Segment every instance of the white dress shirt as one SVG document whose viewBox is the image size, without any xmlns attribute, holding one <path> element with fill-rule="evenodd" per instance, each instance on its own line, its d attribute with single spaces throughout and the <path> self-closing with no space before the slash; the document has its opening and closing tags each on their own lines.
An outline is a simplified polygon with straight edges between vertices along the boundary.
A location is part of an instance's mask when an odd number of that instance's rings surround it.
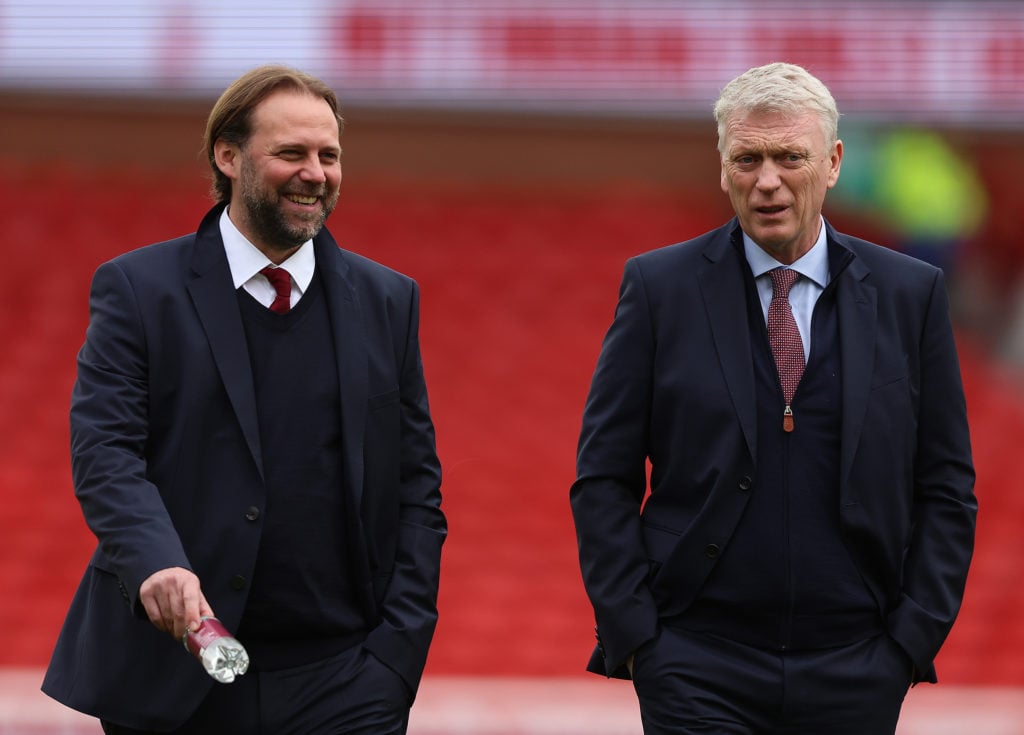
<svg viewBox="0 0 1024 735">
<path fill-rule="evenodd" d="M 285 268 L 292 277 L 291 307 L 295 305 L 308 288 L 314 274 L 315 262 L 312 240 L 303 243 L 296 252 L 278 266 L 274 264 L 241 233 L 230 219 L 226 207 L 219 221 L 220 229 L 235 289 L 242 287 L 259 302 L 269 308 L 276 296 L 276 291 L 269 281 L 260 271 L 268 265 Z"/>
</svg>

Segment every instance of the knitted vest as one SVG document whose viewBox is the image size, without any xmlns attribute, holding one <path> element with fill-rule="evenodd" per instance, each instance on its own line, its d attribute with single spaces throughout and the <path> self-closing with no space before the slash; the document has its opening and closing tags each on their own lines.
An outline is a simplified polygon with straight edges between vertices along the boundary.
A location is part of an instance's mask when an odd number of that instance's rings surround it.
<svg viewBox="0 0 1024 735">
<path fill-rule="evenodd" d="M 692 607 L 683 616 L 683 626 L 717 633 L 770 650 L 800 650 L 840 645 L 867 637 L 882 629 L 878 609 L 843 541 L 839 520 L 839 476 L 841 425 L 841 381 L 835 279 L 818 299 L 812 322 L 812 351 L 792 403 L 795 429 L 790 433 L 782 431 L 784 400 L 753 278 L 747 270 L 747 296 L 757 403 L 757 469 L 749 502 L 730 542 Z"/>
<path fill-rule="evenodd" d="M 345 545 L 347 504 L 342 477 L 341 428 L 339 381 L 329 315 L 318 274 L 293 310 L 283 315 L 270 312 L 241 288 L 238 293 L 253 374 L 266 486 L 266 506 L 259 511 L 263 526 L 258 557 L 238 638 L 248 647 L 254 662 L 266 669 L 294 666 L 327 657 L 363 639 L 365 625 L 351 589 L 350 560 Z"/>
</svg>

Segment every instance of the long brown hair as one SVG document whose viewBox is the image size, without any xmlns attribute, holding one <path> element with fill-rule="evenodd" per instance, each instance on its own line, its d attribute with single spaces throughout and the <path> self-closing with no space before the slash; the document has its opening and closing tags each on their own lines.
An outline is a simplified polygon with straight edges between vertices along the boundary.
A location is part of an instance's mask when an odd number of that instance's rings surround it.
<svg viewBox="0 0 1024 735">
<path fill-rule="evenodd" d="M 322 80 L 296 69 L 280 65 L 263 65 L 248 72 L 237 79 L 227 88 L 214 105 L 207 120 L 204 138 L 204 149 L 212 171 L 212 196 L 216 202 L 230 201 L 231 195 L 231 180 L 222 173 L 216 164 L 214 153 L 214 145 L 219 139 L 243 147 L 252 133 L 252 112 L 272 92 L 282 88 L 305 92 L 325 100 L 337 118 L 339 137 L 344 124 L 336 95 Z"/>
</svg>

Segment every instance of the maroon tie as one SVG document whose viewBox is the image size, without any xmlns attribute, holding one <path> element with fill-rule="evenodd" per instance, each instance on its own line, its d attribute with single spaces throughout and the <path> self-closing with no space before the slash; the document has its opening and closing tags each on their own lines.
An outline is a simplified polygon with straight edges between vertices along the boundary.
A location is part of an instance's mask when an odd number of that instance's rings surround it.
<svg viewBox="0 0 1024 735">
<path fill-rule="evenodd" d="M 276 291 L 276 296 L 270 307 L 271 311 L 282 314 L 288 312 L 291 307 L 291 277 L 287 270 L 280 268 L 276 268 L 268 266 L 260 271 L 269 281 Z"/>
<path fill-rule="evenodd" d="M 768 309 L 768 329 L 769 339 L 779 375 L 785 401 L 783 428 L 788 432 L 793 430 L 794 426 L 792 409 L 790 404 L 805 367 L 805 361 L 803 345 L 788 298 L 790 289 L 800 274 L 792 269 L 778 267 L 768 272 L 773 284 L 773 296 Z"/>
</svg>

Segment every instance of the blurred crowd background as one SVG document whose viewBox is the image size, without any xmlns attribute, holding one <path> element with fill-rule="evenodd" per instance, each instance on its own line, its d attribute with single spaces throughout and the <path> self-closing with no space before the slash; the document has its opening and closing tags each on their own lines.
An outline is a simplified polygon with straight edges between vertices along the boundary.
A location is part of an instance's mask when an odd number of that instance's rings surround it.
<svg viewBox="0 0 1024 735">
<path fill-rule="evenodd" d="M 451 524 L 441 589 L 441 620 L 426 675 L 525 676 L 580 675 L 592 643 L 592 618 L 580 584 L 567 497 L 583 400 L 626 257 L 694 236 L 732 216 L 720 183 L 711 107 L 722 85 L 747 68 L 779 59 L 802 64 L 828 84 L 839 104 L 845 153 L 839 184 L 826 202 L 826 215 L 839 229 L 933 261 L 948 273 L 978 468 L 979 538 L 963 613 L 939 662 L 940 681 L 971 686 L 1024 687 L 1024 487 L 1015 461 L 1024 429 L 1024 5 L 1006 0 L 834 0 L 828 3 L 728 0 L 223 0 L 211 4 L 184 0 L 0 0 L 0 240 L 4 247 L 0 284 L 0 627 L 7 632 L 0 667 L 43 667 L 93 542 L 73 498 L 67 452 L 67 410 L 76 353 L 84 335 L 89 281 L 97 264 L 125 250 L 193 231 L 211 202 L 200 144 L 206 112 L 223 87 L 245 70 L 264 62 L 286 62 L 322 77 L 338 91 L 346 117 L 341 204 L 327 225 L 344 246 L 410 274 L 422 284 L 424 356 L 445 476 L 445 505 Z"/>
</svg>

